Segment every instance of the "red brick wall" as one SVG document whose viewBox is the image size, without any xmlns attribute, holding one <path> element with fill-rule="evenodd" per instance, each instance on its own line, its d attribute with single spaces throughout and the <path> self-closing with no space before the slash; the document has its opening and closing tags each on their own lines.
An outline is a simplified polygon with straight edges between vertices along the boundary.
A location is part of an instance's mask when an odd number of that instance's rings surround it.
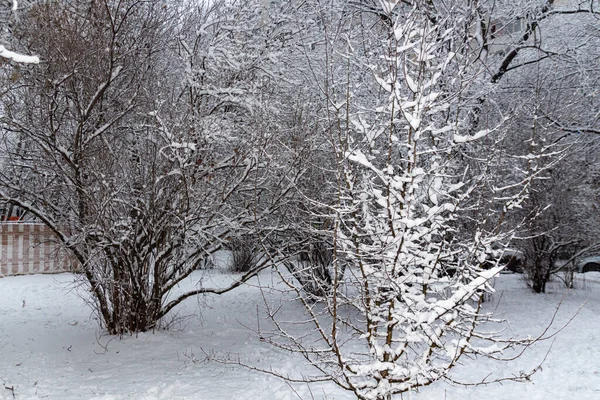
<svg viewBox="0 0 600 400">
<path fill-rule="evenodd" d="M 0 276 L 27 274 L 64 272 L 70 271 L 72 264 L 67 252 L 58 246 L 51 231 L 45 225 L 30 223 L 0 223 Z"/>
</svg>

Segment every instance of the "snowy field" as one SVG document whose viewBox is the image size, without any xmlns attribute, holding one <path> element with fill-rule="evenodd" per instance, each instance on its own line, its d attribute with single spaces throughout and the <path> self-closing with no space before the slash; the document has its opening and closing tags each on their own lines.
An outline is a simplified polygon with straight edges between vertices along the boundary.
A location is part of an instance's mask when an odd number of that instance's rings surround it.
<svg viewBox="0 0 600 400">
<path fill-rule="evenodd" d="M 215 354 L 222 358 L 237 359 L 254 366 L 288 372 L 311 371 L 298 357 L 289 355 L 262 342 L 257 331 L 265 321 L 263 307 L 266 302 L 279 302 L 281 297 L 275 290 L 262 295 L 257 286 L 257 279 L 230 293 L 220 296 L 207 296 L 189 300 L 177 311 L 181 318 L 171 330 L 118 338 L 103 335 L 89 309 L 74 288 L 74 276 L 70 274 L 11 277 L 0 279 L 0 399 L 243 399 L 260 400 L 283 399 L 353 399 L 351 395 L 327 384 L 313 385 L 297 384 L 292 386 L 276 378 L 237 366 L 208 361 L 205 354 Z M 578 289 L 566 291 L 558 282 L 550 283 L 547 294 L 533 295 L 518 275 L 501 275 L 496 282 L 496 296 L 486 305 L 511 321 L 506 336 L 537 335 L 545 328 L 560 302 L 561 306 L 550 333 L 555 332 L 585 304 L 572 323 L 552 340 L 539 343 L 512 364 L 480 360 L 466 360 L 453 375 L 458 379 L 476 381 L 491 373 L 498 377 L 531 369 L 545 358 L 543 366 L 528 383 L 507 382 L 501 385 L 469 387 L 454 386 L 444 382 L 398 398 L 419 400 L 556 399 L 575 400 L 600 399 L 600 274 L 590 273 L 576 277 Z M 196 273 L 187 284 L 202 278 L 204 286 L 225 285 L 232 277 L 215 271 L 206 274 Z M 299 304 L 286 304 L 286 312 L 290 318 L 302 311 Z M 262 285 L 274 285 L 272 276 L 266 270 L 259 278 Z"/>
</svg>

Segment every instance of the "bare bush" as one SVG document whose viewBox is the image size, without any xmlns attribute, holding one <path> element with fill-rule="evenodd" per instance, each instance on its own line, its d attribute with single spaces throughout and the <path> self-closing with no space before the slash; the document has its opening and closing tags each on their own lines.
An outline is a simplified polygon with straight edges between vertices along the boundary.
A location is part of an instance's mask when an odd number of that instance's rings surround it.
<svg viewBox="0 0 600 400">
<path fill-rule="evenodd" d="M 229 246 L 231 253 L 231 271 L 237 273 L 250 271 L 256 267 L 261 259 L 260 249 L 255 242 L 249 237 L 240 237 L 230 241 Z"/>
<path fill-rule="evenodd" d="M 332 247 L 323 242 L 318 242 L 309 244 L 307 249 L 300 251 L 294 260 L 289 260 L 284 262 L 285 266 L 289 270 L 300 285 L 301 289 L 309 296 L 315 300 L 320 300 L 325 299 L 332 294 L 334 279 L 334 255 Z M 343 267 L 338 278 L 343 279 Z"/>
</svg>

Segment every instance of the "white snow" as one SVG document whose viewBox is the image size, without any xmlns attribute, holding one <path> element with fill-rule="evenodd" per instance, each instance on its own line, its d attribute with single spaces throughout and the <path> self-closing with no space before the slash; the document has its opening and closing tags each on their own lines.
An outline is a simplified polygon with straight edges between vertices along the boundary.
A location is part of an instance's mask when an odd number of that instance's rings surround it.
<svg viewBox="0 0 600 400">
<path fill-rule="evenodd" d="M 0 45 L 0 57 L 11 59 L 18 63 L 29 63 L 38 64 L 40 60 L 38 56 L 31 56 L 25 55 L 8 50 L 4 45 Z"/>
<path fill-rule="evenodd" d="M 0 399 L 16 399 L 207 399 L 353 399 L 352 395 L 330 384 L 288 384 L 276 378 L 238 366 L 206 361 L 205 353 L 242 361 L 254 366 L 293 373 L 311 372 L 302 359 L 272 347 L 260 340 L 259 329 L 268 326 L 263 309 L 264 301 L 277 303 L 282 299 L 279 291 L 266 290 L 264 299 L 256 284 L 274 286 L 274 277 L 265 270 L 258 278 L 228 294 L 190 299 L 176 311 L 184 319 L 169 331 L 150 332 L 121 338 L 105 336 L 98 327 L 95 319 L 75 288 L 75 277 L 70 274 L 9 277 L 0 279 Z M 495 281 L 496 293 L 485 309 L 495 310 L 511 322 L 504 336 L 540 335 L 560 303 L 555 325 L 547 333 L 553 334 L 585 304 L 572 323 L 552 340 L 539 343 L 511 364 L 482 359 L 466 360 L 452 373 L 455 380 L 478 381 L 493 373 L 491 378 L 520 373 L 533 368 L 546 357 L 542 369 L 533 376 L 530 383 L 507 382 L 502 385 L 463 387 L 441 382 L 400 398 L 460 400 L 501 399 L 555 400 L 560 399 L 600 399 L 600 347 L 597 342 L 600 332 L 600 273 L 590 273 L 577 276 L 578 289 L 564 290 L 558 281 L 549 283 L 547 294 L 535 295 L 528 290 L 519 275 L 502 275 Z M 203 274 L 197 271 L 186 284 L 190 286 L 201 278 L 206 285 L 225 286 L 233 277 L 216 270 Z M 284 304 L 287 319 L 302 315 L 302 305 L 288 302 Z"/>
<path fill-rule="evenodd" d="M 455 134 L 454 135 L 454 142 L 457 143 L 464 143 L 478 140 L 486 136 L 490 133 L 490 129 L 485 129 L 478 132 L 477 132 L 472 136 L 466 136 Z"/>
</svg>

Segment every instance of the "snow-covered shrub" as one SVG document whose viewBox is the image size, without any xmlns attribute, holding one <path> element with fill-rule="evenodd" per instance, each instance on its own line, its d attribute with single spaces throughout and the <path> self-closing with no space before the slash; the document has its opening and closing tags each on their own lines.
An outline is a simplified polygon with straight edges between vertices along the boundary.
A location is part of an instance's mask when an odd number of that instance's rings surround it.
<svg viewBox="0 0 600 400">
<path fill-rule="evenodd" d="M 211 2 L 207 4 L 178 3 L 167 8 L 163 1 L 70 0 L 37 3 L 27 12 L 18 34 L 27 48 L 45 57 L 42 66 L 23 69 L 21 81 L 0 98 L 0 128 L 3 132 L 2 170 L 0 174 L 0 201 L 18 206 L 35 216 L 53 231 L 57 239 L 77 260 L 82 269 L 83 282 L 92 294 L 92 307 L 110 334 L 119 334 L 149 330 L 186 298 L 202 293 L 223 293 L 236 287 L 266 266 L 265 262 L 249 270 L 239 280 L 224 288 L 197 286 L 194 290 L 174 296 L 171 290 L 205 264 L 233 236 L 243 233 L 256 234 L 290 191 L 298 174 L 286 174 L 295 162 L 293 151 L 279 165 L 279 157 L 287 151 L 276 142 L 281 130 L 274 115 L 277 103 L 272 95 L 276 75 L 273 65 L 284 38 L 279 31 L 259 29 L 264 21 L 253 3 Z M 268 237 L 273 229 L 269 225 L 260 237 Z"/>
</svg>

